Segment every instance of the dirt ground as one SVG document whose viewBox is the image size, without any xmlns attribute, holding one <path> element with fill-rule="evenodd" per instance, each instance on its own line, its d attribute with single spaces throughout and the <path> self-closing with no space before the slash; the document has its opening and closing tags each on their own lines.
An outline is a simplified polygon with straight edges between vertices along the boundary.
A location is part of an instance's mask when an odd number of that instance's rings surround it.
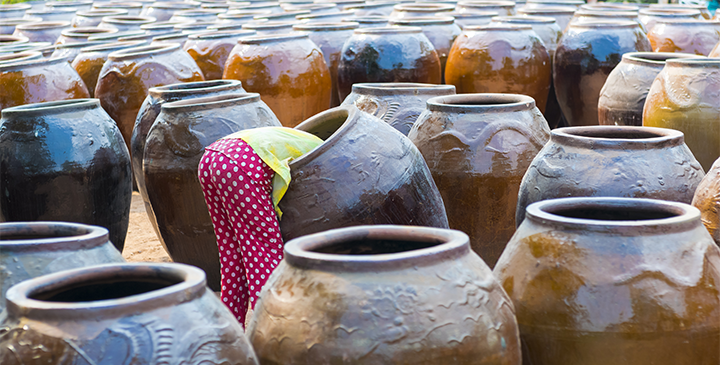
<svg viewBox="0 0 720 365">
<path fill-rule="evenodd" d="M 129 227 L 123 252 L 124 258 L 129 262 L 172 262 L 162 246 L 149 220 L 141 197 L 138 192 L 133 192 L 129 223 Z"/>
</svg>

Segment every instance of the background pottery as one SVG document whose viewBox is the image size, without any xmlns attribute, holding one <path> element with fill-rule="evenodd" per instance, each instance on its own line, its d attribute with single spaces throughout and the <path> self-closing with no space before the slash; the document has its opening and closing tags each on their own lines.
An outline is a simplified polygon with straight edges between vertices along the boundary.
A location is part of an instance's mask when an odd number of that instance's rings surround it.
<svg viewBox="0 0 720 365">
<path fill-rule="evenodd" d="M 699 184 L 693 198 L 692 205 L 700 210 L 702 222 L 713 238 L 716 244 L 720 244 L 720 232 L 718 229 L 720 225 L 720 160 L 716 160 L 715 162 Z"/>
<path fill-rule="evenodd" d="M 107 60 L 108 55 L 115 51 L 137 47 L 145 43 L 137 40 L 132 42 L 119 42 L 96 45 L 90 45 L 86 48 L 81 49 L 79 54 L 70 63 L 82 79 L 88 90 L 90 97 L 94 97 L 94 93 L 97 83 L 98 78 L 104 64 Z"/>
<path fill-rule="evenodd" d="M 227 59 L 231 51 L 235 46 L 240 37 L 256 35 L 254 31 L 248 31 L 242 30 L 238 31 L 212 32 L 206 32 L 190 35 L 184 45 L 183 48 L 195 61 L 203 73 L 205 80 L 217 80 L 222 78 Z"/>
<path fill-rule="evenodd" d="M 674 20 L 658 20 L 648 35 L 650 41 L 654 52 L 671 52 L 690 53 L 703 56 L 707 56 L 710 52 L 720 40 L 720 21 L 700 21 L 691 19 Z"/>
</svg>

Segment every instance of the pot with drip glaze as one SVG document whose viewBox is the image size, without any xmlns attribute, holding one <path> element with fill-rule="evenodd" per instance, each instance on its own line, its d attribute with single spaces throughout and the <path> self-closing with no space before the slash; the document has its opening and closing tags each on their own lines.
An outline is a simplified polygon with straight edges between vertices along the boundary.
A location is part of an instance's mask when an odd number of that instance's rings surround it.
<svg viewBox="0 0 720 365">
<path fill-rule="evenodd" d="M 107 43 L 95 45 L 89 45 L 85 48 L 82 48 L 77 56 L 72 60 L 71 64 L 82 79 L 89 91 L 90 97 L 94 97 L 94 93 L 97 83 L 98 77 L 103 66 L 106 61 L 109 54 L 115 51 L 137 47 L 145 43 L 137 40 L 132 42 L 125 42 Z"/>
<path fill-rule="evenodd" d="M 703 21 L 691 19 L 672 19 L 668 20 L 658 20 L 652 30 L 648 33 L 648 37 L 652 46 L 654 52 L 667 52 L 690 53 L 698 55 L 705 56 L 709 54 L 720 40 L 720 21 Z"/>
<path fill-rule="evenodd" d="M 222 78 L 226 62 L 231 51 L 236 44 L 239 38 L 257 34 L 250 30 L 239 30 L 241 31 L 207 32 L 189 35 L 188 39 L 182 47 L 195 61 L 202 71 L 204 76 L 205 80 L 217 80 Z"/>
<path fill-rule="evenodd" d="M 490 364 L 519 365 L 521 354 L 513 307 L 485 264 L 470 250 L 467 236 L 460 231 L 402 226 L 361 226 L 333 230 L 299 238 L 287 243 L 283 260 L 270 277 L 261 294 L 248 328 L 248 336 L 262 364 L 431 364 Z"/>
<path fill-rule="evenodd" d="M 494 274 L 512 300 L 515 307 L 523 348 L 523 364 L 569 364 L 631 364 L 635 365 L 684 364 L 716 364 L 720 359 L 720 299 L 716 285 L 720 277 L 720 252 L 700 220 L 700 212 L 688 204 L 649 199 L 594 198 L 565 198 L 542 201 L 528 206 L 527 216 L 511 240 L 494 270 Z"/>
</svg>

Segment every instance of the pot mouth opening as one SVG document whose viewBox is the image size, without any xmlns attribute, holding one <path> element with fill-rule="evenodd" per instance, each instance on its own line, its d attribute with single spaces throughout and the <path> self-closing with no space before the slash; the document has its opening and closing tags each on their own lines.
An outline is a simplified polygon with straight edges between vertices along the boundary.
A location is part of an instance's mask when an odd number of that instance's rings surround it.
<svg viewBox="0 0 720 365">
<path fill-rule="evenodd" d="M 145 41 L 119 41 L 121 42 L 108 43 L 86 47 L 81 49 L 81 53 L 87 52 L 106 51 L 119 50 L 123 49 L 136 47 L 142 45 L 146 43 Z"/>
<path fill-rule="evenodd" d="M 588 138 L 609 139 L 638 140 L 658 138 L 667 136 L 667 134 L 659 131 L 646 130 L 643 128 L 631 128 L 599 127 L 597 128 L 593 126 L 589 128 L 585 127 L 570 127 L 566 129 L 562 129 L 562 132 L 566 133 L 569 135 Z"/>
<path fill-rule="evenodd" d="M 403 94 L 429 94 L 446 95 L 455 94 L 456 90 L 454 85 L 445 85 L 416 83 L 357 83 L 352 85 L 352 91 L 359 94 L 372 95 L 383 94 L 394 94 L 398 93 Z"/>
<path fill-rule="evenodd" d="M 313 23 L 296 24 L 293 26 L 293 30 L 306 31 L 314 31 L 353 30 L 359 28 L 360 24 L 356 22 L 311 22 Z"/>
<path fill-rule="evenodd" d="M 202 97 L 198 98 L 188 99 L 164 103 L 161 108 L 163 111 L 182 111 L 187 108 L 200 109 L 212 109 L 229 106 L 241 105 L 260 101 L 260 94 L 256 93 L 234 93 L 228 94 Z"/>
<path fill-rule="evenodd" d="M 651 127 L 621 126 L 583 126 L 581 127 L 570 127 L 558 128 L 551 131 L 551 141 L 565 145 L 572 146 L 578 146 L 582 148 L 623 149 L 637 148 L 641 149 L 670 147 L 684 144 L 684 134 L 679 131 L 671 129 Z"/>
<path fill-rule="evenodd" d="M 96 28 L 72 28 L 61 31 L 61 35 L 66 36 L 87 36 L 97 34 L 115 33 L 118 31 L 114 29 Z"/>
<path fill-rule="evenodd" d="M 410 26 L 394 26 L 392 27 L 363 28 L 355 29 L 354 32 L 356 34 L 393 34 L 416 33 L 422 33 L 422 29 L 420 27 Z"/>
<path fill-rule="evenodd" d="M 35 250 L 76 250 L 83 247 L 94 247 L 108 242 L 108 230 L 102 227 L 74 223 L 56 222 L 10 222 L 0 224 L 0 246 L 4 252 L 18 250 L 24 251 Z"/>
<path fill-rule="evenodd" d="M 103 22 L 111 24 L 135 24 L 139 23 L 150 24 L 155 22 L 156 18 L 152 17 L 130 16 L 121 15 L 117 16 L 109 16 L 102 19 Z"/>
<path fill-rule="evenodd" d="M 523 24 L 549 24 L 556 23 L 555 19 L 551 17 L 535 16 L 499 16 L 491 18 L 493 22 L 501 22 Z"/>
<path fill-rule="evenodd" d="M 289 11 L 281 13 L 260 14 L 253 17 L 253 19 L 258 20 L 266 19 L 267 20 L 272 20 L 283 19 L 287 18 L 295 20 L 297 15 L 306 15 L 312 13 L 308 10 L 298 10 L 296 11 Z"/>
<path fill-rule="evenodd" d="M 626 20 L 611 20 L 606 19 L 602 20 L 590 20 L 582 22 L 570 23 L 569 27 L 572 28 L 629 28 L 640 27 L 639 23 L 634 21 Z"/>
<path fill-rule="evenodd" d="M 427 101 L 427 105 L 428 109 L 441 111 L 445 110 L 468 111 L 473 109 L 477 109 L 485 111 L 498 110 L 521 110 L 530 109 L 535 106 L 535 100 L 526 95 L 514 94 L 484 93 L 478 94 L 462 94 L 443 96 L 432 98 Z"/>
<path fill-rule="evenodd" d="M 288 33 L 284 33 L 282 34 L 276 34 L 255 36 L 245 37 L 238 39 L 238 43 L 243 44 L 261 44 L 265 43 L 274 42 L 291 41 L 300 39 L 305 38 L 309 39 L 308 35 L 304 34 Z"/>
<path fill-rule="evenodd" d="M 145 32 L 141 30 L 133 30 L 129 31 L 126 31 L 106 34 L 91 36 L 87 40 L 115 40 L 124 37 L 134 36 L 141 35 L 145 35 Z"/>
<path fill-rule="evenodd" d="M 175 276 L 159 277 L 145 277 L 132 275 L 132 271 L 120 277 L 115 276 L 91 278 L 75 283 L 67 283 L 66 285 L 46 290 L 39 290 L 29 293 L 27 297 L 31 299 L 46 302 L 79 303 L 111 300 L 130 297 L 148 293 L 173 286 L 182 282 L 184 278 Z"/>
<path fill-rule="evenodd" d="M 0 65 L 30 60 L 42 59 L 42 53 L 37 51 L 22 51 L 24 52 L 12 53 L 5 55 L 0 53 Z"/>
<path fill-rule="evenodd" d="M 312 252 L 335 255 L 350 255 L 367 256 L 408 252 L 433 247 L 443 243 L 443 241 L 439 240 L 422 241 L 418 240 L 414 241 L 402 240 L 380 239 L 358 239 L 332 243 L 325 246 L 308 249 L 308 251 Z"/>
<path fill-rule="evenodd" d="M 6 108 L 0 112 L 3 118 L 11 118 L 18 115 L 23 115 L 27 116 L 34 115 L 45 115 L 61 113 L 71 110 L 100 108 L 99 99 L 71 99 L 69 100 L 65 100 L 28 104 Z"/>
<path fill-rule="evenodd" d="M 517 11 L 520 14 L 565 14 L 570 15 L 574 14 L 576 10 L 570 7 L 543 7 L 541 8 L 522 8 Z"/>
<path fill-rule="evenodd" d="M 462 29 L 465 31 L 524 31 L 528 31 L 532 30 L 532 25 L 525 23 L 516 23 L 494 22 L 490 22 L 492 23 L 481 25 L 467 26 Z"/>
<path fill-rule="evenodd" d="M 53 239 L 64 238 L 72 238 L 89 234 L 92 231 L 86 227 L 55 226 L 47 225 L 36 225 L 32 231 L 25 229 L 20 225 L 16 225 L 16 227 L 0 227 L 0 241 L 2 244 L 6 244 L 10 241 L 28 242 L 33 241 Z"/>
<path fill-rule="evenodd" d="M 658 52 L 632 52 L 623 54 L 623 59 L 625 59 L 644 63 L 648 63 L 660 65 L 664 65 L 667 60 L 678 58 L 698 58 L 699 56 L 694 54 L 684 53 Z"/>
<path fill-rule="evenodd" d="M 639 12 L 640 15 L 654 16 L 667 17 L 676 17 L 699 16 L 702 14 L 699 10 L 683 8 L 673 9 L 666 9 L 662 8 L 658 9 L 650 8 L 645 9 L 640 9 Z"/>
<path fill-rule="evenodd" d="M 39 30 L 59 28 L 70 27 L 70 22 L 54 21 L 44 21 L 42 22 L 20 24 L 16 26 L 16 29 L 25 30 Z"/>
<path fill-rule="evenodd" d="M 192 40 L 213 39 L 222 39 L 229 38 L 234 39 L 239 37 L 252 36 L 258 34 L 252 30 L 224 30 L 222 31 L 210 31 L 193 34 L 189 35 L 188 39 Z"/>
<path fill-rule="evenodd" d="M 201 81 L 182 83 L 173 84 L 150 88 L 149 93 L 164 93 L 168 92 L 179 93 L 189 93 L 199 91 L 219 89 L 229 87 L 241 87 L 241 81 L 237 80 L 212 80 L 208 81 Z"/>
<path fill-rule="evenodd" d="M 123 9 L 93 9 L 95 10 L 82 11 L 78 11 L 76 14 L 83 17 L 103 17 L 113 15 L 119 15 L 128 14 L 128 11 Z"/>
<path fill-rule="evenodd" d="M 341 128 L 349 118 L 351 113 L 350 109 L 346 108 L 338 107 L 326 111 L 316 115 L 316 117 L 312 117 L 299 125 L 297 128 L 312 134 L 325 141 L 338 131 L 341 129 Z M 293 161 L 293 162 L 302 160 L 302 158 L 311 154 L 309 153 Z"/>
<path fill-rule="evenodd" d="M 179 44 L 166 43 L 168 44 L 158 44 L 145 46 L 141 46 L 132 48 L 125 49 L 113 52 L 108 55 L 108 59 L 119 60 L 127 59 L 131 59 L 135 57 L 141 57 L 146 55 L 155 54 L 171 52 L 181 48 Z"/>
<path fill-rule="evenodd" d="M 399 19 L 393 19 L 388 22 L 392 25 L 410 26 L 419 25 L 436 25 L 441 24 L 443 25 L 452 24 L 455 22 L 455 18 L 451 16 L 439 16 L 429 16 L 407 17 Z"/>
<path fill-rule="evenodd" d="M 589 207 L 560 207 L 556 209 L 544 209 L 545 212 L 554 214 L 562 217 L 569 218 L 608 221 L 639 221 L 663 219 L 679 216 L 679 213 L 662 210 L 652 209 L 648 209 L 644 207 L 624 207 L 602 206 L 591 206 Z"/>
</svg>

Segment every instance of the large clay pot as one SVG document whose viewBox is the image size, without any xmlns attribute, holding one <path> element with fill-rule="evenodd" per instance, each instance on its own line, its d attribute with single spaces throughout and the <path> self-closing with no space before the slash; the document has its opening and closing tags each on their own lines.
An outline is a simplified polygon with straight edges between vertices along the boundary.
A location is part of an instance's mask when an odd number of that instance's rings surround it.
<svg viewBox="0 0 720 365">
<path fill-rule="evenodd" d="M 628 21 L 599 21 L 576 24 L 570 24 L 556 51 L 553 68 L 553 76 L 557 99 L 563 114 L 570 126 L 585 125 L 598 125 L 598 100 L 600 92 L 608 76 L 621 60 L 622 54 L 630 52 L 648 52 L 652 51 L 649 41 L 637 22 Z"/>
<path fill-rule="evenodd" d="M 450 228 L 461 230 L 469 235 L 471 248 L 492 268 L 515 230 L 515 212 L 521 180 L 531 162 L 548 140 L 550 131 L 547 123 L 529 96 L 514 94 L 470 94 L 439 97 L 428 100 L 427 109 L 418 119 L 409 135 L 410 140 L 418 147 L 428 165 L 445 203 Z"/>
<path fill-rule="evenodd" d="M 650 32 L 658 21 L 683 19 L 690 20 L 697 20 L 704 19 L 700 11 L 699 10 L 683 9 L 675 9 L 671 10 L 667 9 L 641 9 L 639 12 L 638 18 L 648 32 Z"/>
<path fill-rule="evenodd" d="M 99 74 L 94 96 L 99 99 L 103 107 L 118 125 L 128 147 L 130 146 L 130 139 L 137 114 L 147 94 L 149 88 L 183 82 L 200 81 L 204 80 L 201 70 L 190 56 L 177 44 L 169 44 L 154 45 L 124 49 L 110 53 Z"/>
<path fill-rule="evenodd" d="M 362 111 L 369 113 L 379 118 L 406 136 L 421 114 L 425 110 L 427 100 L 435 97 L 455 94 L 455 87 L 451 85 L 417 84 L 409 83 L 358 83 L 353 85 L 351 94 L 343 101 L 342 105 L 352 104 Z"/>
<path fill-rule="evenodd" d="M 110 239 L 117 248 L 122 251 L 128 226 L 131 200 L 131 180 L 129 155 L 116 126 L 95 99 L 83 99 L 31 104 L 3 109 L 0 124 L 0 184 L 3 193 L 0 197 L 0 221 L 65 221 L 97 225 L 107 228 L 110 233 Z"/>
<path fill-rule="evenodd" d="M 260 93 L 263 100 L 272 110 L 284 126 L 294 127 L 307 118 L 329 108 L 331 100 L 332 83 L 329 69 L 325 62 L 320 48 L 311 41 L 307 35 L 301 34 L 283 34 L 285 35 L 245 37 L 238 40 L 238 44 L 233 48 L 225 66 L 223 78 L 240 80 L 247 91 Z"/>
<path fill-rule="evenodd" d="M 447 216 L 440 193 L 422 156 L 412 142 L 393 128 L 372 115 L 362 112 L 352 105 L 345 105 L 319 114 L 307 120 L 296 128 L 316 135 L 325 141 L 322 145 L 290 163 L 292 181 L 278 207 L 284 212 L 280 225 L 284 241 L 304 235 L 341 227 L 369 224 L 390 224 L 428 226 L 442 228 L 448 228 Z"/>
<path fill-rule="evenodd" d="M 338 82 L 339 96 L 342 101 L 350 94 L 352 85 L 356 83 L 405 82 L 439 84 L 441 80 L 441 64 L 437 53 L 429 39 L 424 35 L 421 28 L 415 27 L 380 27 L 378 28 L 360 28 L 355 30 L 353 35 L 344 44 L 338 68 Z"/>
<path fill-rule="evenodd" d="M 655 78 L 665 66 L 665 60 L 676 58 L 692 58 L 697 56 L 692 54 L 676 53 L 632 52 L 623 54 L 622 60 L 609 75 L 603 87 L 600 91 L 598 106 L 598 120 L 600 125 L 618 125 L 641 126 L 644 105 L 650 88 Z"/>
<path fill-rule="evenodd" d="M 657 76 L 649 90 L 643 112 L 643 125 L 647 126 L 677 129 L 683 132 L 685 136 L 685 141 L 705 170 L 709 170 L 712 164 L 720 155 L 720 106 L 715 100 L 717 94 L 720 90 L 720 60 L 716 59 L 696 58 L 694 59 L 671 59 L 666 61 L 665 67 Z"/>
<path fill-rule="evenodd" d="M 693 198 L 692 205 L 698 208 L 701 212 L 702 221 L 716 243 L 720 245 L 720 158 L 715 162 L 697 187 L 695 194 Z"/>
<path fill-rule="evenodd" d="M 239 38 L 249 36 L 255 35 L 256 31 L 246 30 L 235 31 L 213 32 L 205 32 L 189 35 L 188 39 L 182 47 L 195 61 L 202 71 L 204 76 L 205 80 L 218 80 L 222 78 L 226 62 L 231 51 L 236 44 Z"/>
<path fill-rule="evenodd" d="M 8 291 L 7 318 L 3 324 L 6 330 L 0 337 L 0 362 L 7 364 L 41 363 L 46 364 L 118 364 L 147 365 L 160 363 L 175 364 L 222 364 L 257 365 L 258 361 L 241 327 L 232 314 L 206 285 L 205 276 L 201 270 L 186 265 L 141 263 L 104 265 L 60 272 L 29 280 L 15 286 Z"/>
<path fill-rule="evenodd" d="M 527 217 L 511 240 L 494 270 L 494 274 L 514 303 L 522 342 L 523 364 L 551 365 L 562 364 L 631 364 L 635 365 L 686 364 L 716 364 L 720 359 L 720 297 L 715 283 L 720 280 L 720 252 L 703 226 L 697 209 L 686 204 L 647 199 L 613 198 L 565 198 L 535 203 L 528 208 Z"/>
<path fill-rule="evenodd" d="M 535 99 L 537 105 L 541 112 L 545 110 L 552 76 L 552 66 L 548 52 L 543 42 L 533 30 L 530 25 L 493 23 L 489 25 L 473 27 L 466 27 L 454 43 L 449 55 L 445 76 L 446 83 L 455 85 L 458 93 L 516 93 L 530 96 Z"/>
<path fill-rule="evenodd" d="M 710 52 L 720 40 L 720 21 L 702 21 L 691 19 L 673 19 L 671 20 L 659 20 L 648 34 L 648 37 L 650 41 L 654 52 L 670 52 L 691 53 L 704 56 L 708 55 Z"/>
<path fill-rule="evenodd" d="M 70 22 L 53 21 L 55 22 L 46 21 L 41 22 L 37 22 L 17 25 L 13 34 L 26 37 L 32 42 L 46 42 L 55 43 L 60 36 L 63 30 L 71 28 Z"/>
<path fill-rule="evenodd" d="M 5 294 L 10 287 L 28 279 L 59 271 L 81 267 L 109 263 L 125 262 L 122 256 L 108 239 L 108 232 L 105 228 L 74 223 L 52 222 L 18 222 L 16 223 L 0 223 L 0 267 L 2 267 L 2 276 L 0 276 L 0 314 L 5 310 Z"/>
<path fill-rule="evenodd" d="M 197 175 L 197 167 L 206 147 L 220 138 L 240 130 L 268 126 L 280 126 L 279 121 L 256 93 L 248 94 L 232 94 L 178 101 L 162 104 L 160 113 L 148 133 L 144 152 L 143 171 L 147 195 L 159 229 L 161 242 L 173 261 L 191 264 L 203 268 L 208 276 L 208 285 L 215 291 L 220 291 L 220 274 L 218 250 L 212 224 Z"/>
<path fill-rule="evenodd" d="M 300 238 L 287 243 L 283 260 L 270 277 L 261 294 L 248 328 L 248 335 L 262 364 L 456 364 L 521 364 L 520 346 L 513 308 L 507 296 L 482 260 L 470 250 L 467 235 L 457 231 L 415 227 L 389 226 L 363 226 L 334 230 Z"/>
<path fill-rule="evenodd" d="M 98 77 L 107 58 L 110 53 L 120 50 L 137 47 L 145 43 L 141 41 L 135 41 L 131 42 L 120 42 L 100 44 L 81 49 L 79 54 L 73 59 L 71 64 L 82 79 L 88 90 L 90 97 L 94 97 L 94 93 L 97 83 Z"/>
<path fill-rule="evenodd" d="M 703 170 L 684 141 L 682 133 L 671 129 L 625 126 L 592 126 L 563 128 L 553 130 L 549 141 L 535 158 L 522 180 L 516 213 L 516 224 L 520 225 L 524 218 L 526 207 L 533 202 L 562 197 L 606 196 L 617 197 L 649 198 L 690 203 L 697 186 L 704 176 Z"/>
</svg>

